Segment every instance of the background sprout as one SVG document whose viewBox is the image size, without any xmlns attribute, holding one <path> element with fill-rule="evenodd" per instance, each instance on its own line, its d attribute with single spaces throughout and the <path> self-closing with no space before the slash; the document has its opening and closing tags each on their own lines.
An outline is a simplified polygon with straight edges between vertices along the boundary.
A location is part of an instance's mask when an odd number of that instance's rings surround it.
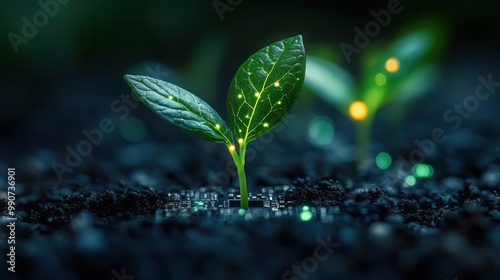
<svg viewBox="0 0 500 280">
<path fill-rule="evenodd" d="M 248 207 L 248 195 L 245 168 L 245 162 L 246 150 L 248 143 L 267 133 L 282 122 L 290 112 L 299 97 L 305 76 L 305 52 L 301 35 L 276 42 L 260 50 L 247 59 L 240 67 L 234 77 L 230 86 L 226 105 L 229 119 L 229 127 L 212 107 L 197 96 L 182 88 L 170 83 L 149 77 L 143 76 L 125 75 L 125 79 L 142 102 L 160 117 L 169 122 L 204 139 L 226 145 L 231 156 L 237 168 L 240 187 L 241 207 Z M 237 142 L 240 150 L 238 154 L 235 142 Z"/>
<path fill-rule="evenodd" d="M 356 128 L 356 136 L 357 148 L 356 161 L 359 165 L 367 158 L 372 124 L 375 114 L 381 107 L 391 104 L 396 104 L 392 119 L 399 119 L 413 101 L 427 92 L 436 84 L 438 72 L 432 62 L 435 55 L 441 49 L 444 31 L 441 23 L 433 21 L 426 21 L 426 24 L 418 24 L 407 29 L 390 44 L 386 48 L 375 51 L 365 57 L 362 69 L 362 77 L 357 87 L 354 77 L 341 67 L 331 62 L 312 55 L 308 55 L 305 86 L 345 115 L 354 121 Z"/>
</svg>

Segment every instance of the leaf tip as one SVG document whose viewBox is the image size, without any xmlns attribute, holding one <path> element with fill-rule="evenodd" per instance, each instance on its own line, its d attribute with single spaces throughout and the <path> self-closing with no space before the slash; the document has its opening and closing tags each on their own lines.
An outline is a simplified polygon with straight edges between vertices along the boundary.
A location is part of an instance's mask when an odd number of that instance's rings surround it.
<svg viewBox="0 0 500 280">
<path fill-rule="evenodd" d="M 296 41 L 302 45 L 303 47 L 303 38 L 301 34 L 298 34 L 298 35 L 291 37 L 291 39 Z"/>
<path fill-rule="evenodd" d="M 134 75 L 126 74 L 122 77 L 126 80 L 125 81 L 129 82 L 133 79 Z"/>
</svg>

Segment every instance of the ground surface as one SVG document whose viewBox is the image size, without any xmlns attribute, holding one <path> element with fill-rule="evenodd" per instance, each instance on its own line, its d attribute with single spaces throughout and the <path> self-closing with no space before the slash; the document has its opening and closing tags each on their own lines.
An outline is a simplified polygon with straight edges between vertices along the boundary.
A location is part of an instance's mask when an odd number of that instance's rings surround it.
<svg viewBox="0 0 500 280">
<path fill-rule="evenodd" d="M 400 176 L 403 169 L 394 166 L 386 172 L 369 165 L 358 172 L 352 164 L 335 160 L 335 151 L 306 145 L 293 146 L 276 137 L 249 166 L 248 176 L 252 194 L 265 203 L 265 207 L 253 208 L 244 211 L 228 206 L 229 195 L 237 193 L 232 181 L 224 182 L 216 178 L 216 169 L 225 166 L 215 161 L 227 161 L 223 154 L 214 158 L 191 151 L 186 144 L 169 147 L 151 142 L 131 145 L 125 149 L 144 151 L 133 162 L 130 156 L 112 163 L 92 155 L 78 171 L 59 183 L 52 171 L 42 172 L 39 178 L 17 183 L 18 220 L 16 230 L 17 279 L 114 279 L 204 279 L 456 279 L 498 279 L 500 267 L 500 153 L 495 142 L 478 149 L 476 145 L 461 146 L 458 156 L 468 160 L 455 159 L 445 153 L 436 163 L 436 175 L 429 179 L 420 179 L 415 186 L 408 186 Z M 304 206 L 308 206 L 313 217 L 308 222 L 299 218 Z M 155 164 L 159 155 L 168 158 L 161 164 Z M 0 206 L 5 209 L 7 203 L 3 199 Z M 2 252 L 6 251 L 6 244 L 2 243 Z M 456 166 L 460 161 L 468 164 Z"/>
</svg>

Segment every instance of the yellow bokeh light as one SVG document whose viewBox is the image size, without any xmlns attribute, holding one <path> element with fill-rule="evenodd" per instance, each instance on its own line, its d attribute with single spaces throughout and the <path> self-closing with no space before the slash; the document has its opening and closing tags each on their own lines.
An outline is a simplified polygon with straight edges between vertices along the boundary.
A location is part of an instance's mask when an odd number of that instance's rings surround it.
<svg viewBox="0 0 500 280">
<path fill-rule="evenodd" d="M 241 144 L 242 144 L 244 140 L 241 138 L 239 140 L 238 138 L 238 143 Z"/>
<path fill-rule="evenodd" d="M 233 145 L 229 146 L 229 150 L 232 151 L 236 150 L 235 149 L 235 147 L 236 146 Z"/>
<path fill-rule="evenodd" d="M 368 109 L 365 103 L 360 101 L 354 101 L 349 107 L 349 113 L 352 118 L 356 120 L 362 120 L 366 117 L 368 113 Z"/>
<path fill-rule="evenodd" d="M 399 61 L 398 59 L 394 58 L 390 58 L 386 61 L 385 66 L 385 67 L 388 72 L 393 72 L 391 73 L 398 71 L 400 66 Z"/>
</svg>

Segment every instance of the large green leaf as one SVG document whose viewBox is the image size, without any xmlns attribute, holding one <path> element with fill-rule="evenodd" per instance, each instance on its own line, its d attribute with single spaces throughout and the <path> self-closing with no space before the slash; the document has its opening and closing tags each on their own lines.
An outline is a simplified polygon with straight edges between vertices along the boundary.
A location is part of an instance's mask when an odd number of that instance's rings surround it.
<svg viewBox="0 0 500 280">
<path fill-rule="evenodd" d="M 165 120 L 202 138 L 215 142 L 225 144 L 228 146 L 233 144 L 233 136 L 228 126 L 213 108 L 201 99 L 188 91 L 173 84 L 156 79 L 144 76 L 124 75 L 125 79 L 143 103 L 159 116 Z"/>
<path fill-rule="evenodd" d="M 276 42 L 260 50 L 247 59 L 239 68 L 230 86 L 227 102 L 227 109 L 230 125 L 237 139 L 241 142 L 247 143 L 265 134 L 282 122 L 292 109 L 299 96 L 305 76 L 306 57 L 301 35 Z"/>
</svg>

